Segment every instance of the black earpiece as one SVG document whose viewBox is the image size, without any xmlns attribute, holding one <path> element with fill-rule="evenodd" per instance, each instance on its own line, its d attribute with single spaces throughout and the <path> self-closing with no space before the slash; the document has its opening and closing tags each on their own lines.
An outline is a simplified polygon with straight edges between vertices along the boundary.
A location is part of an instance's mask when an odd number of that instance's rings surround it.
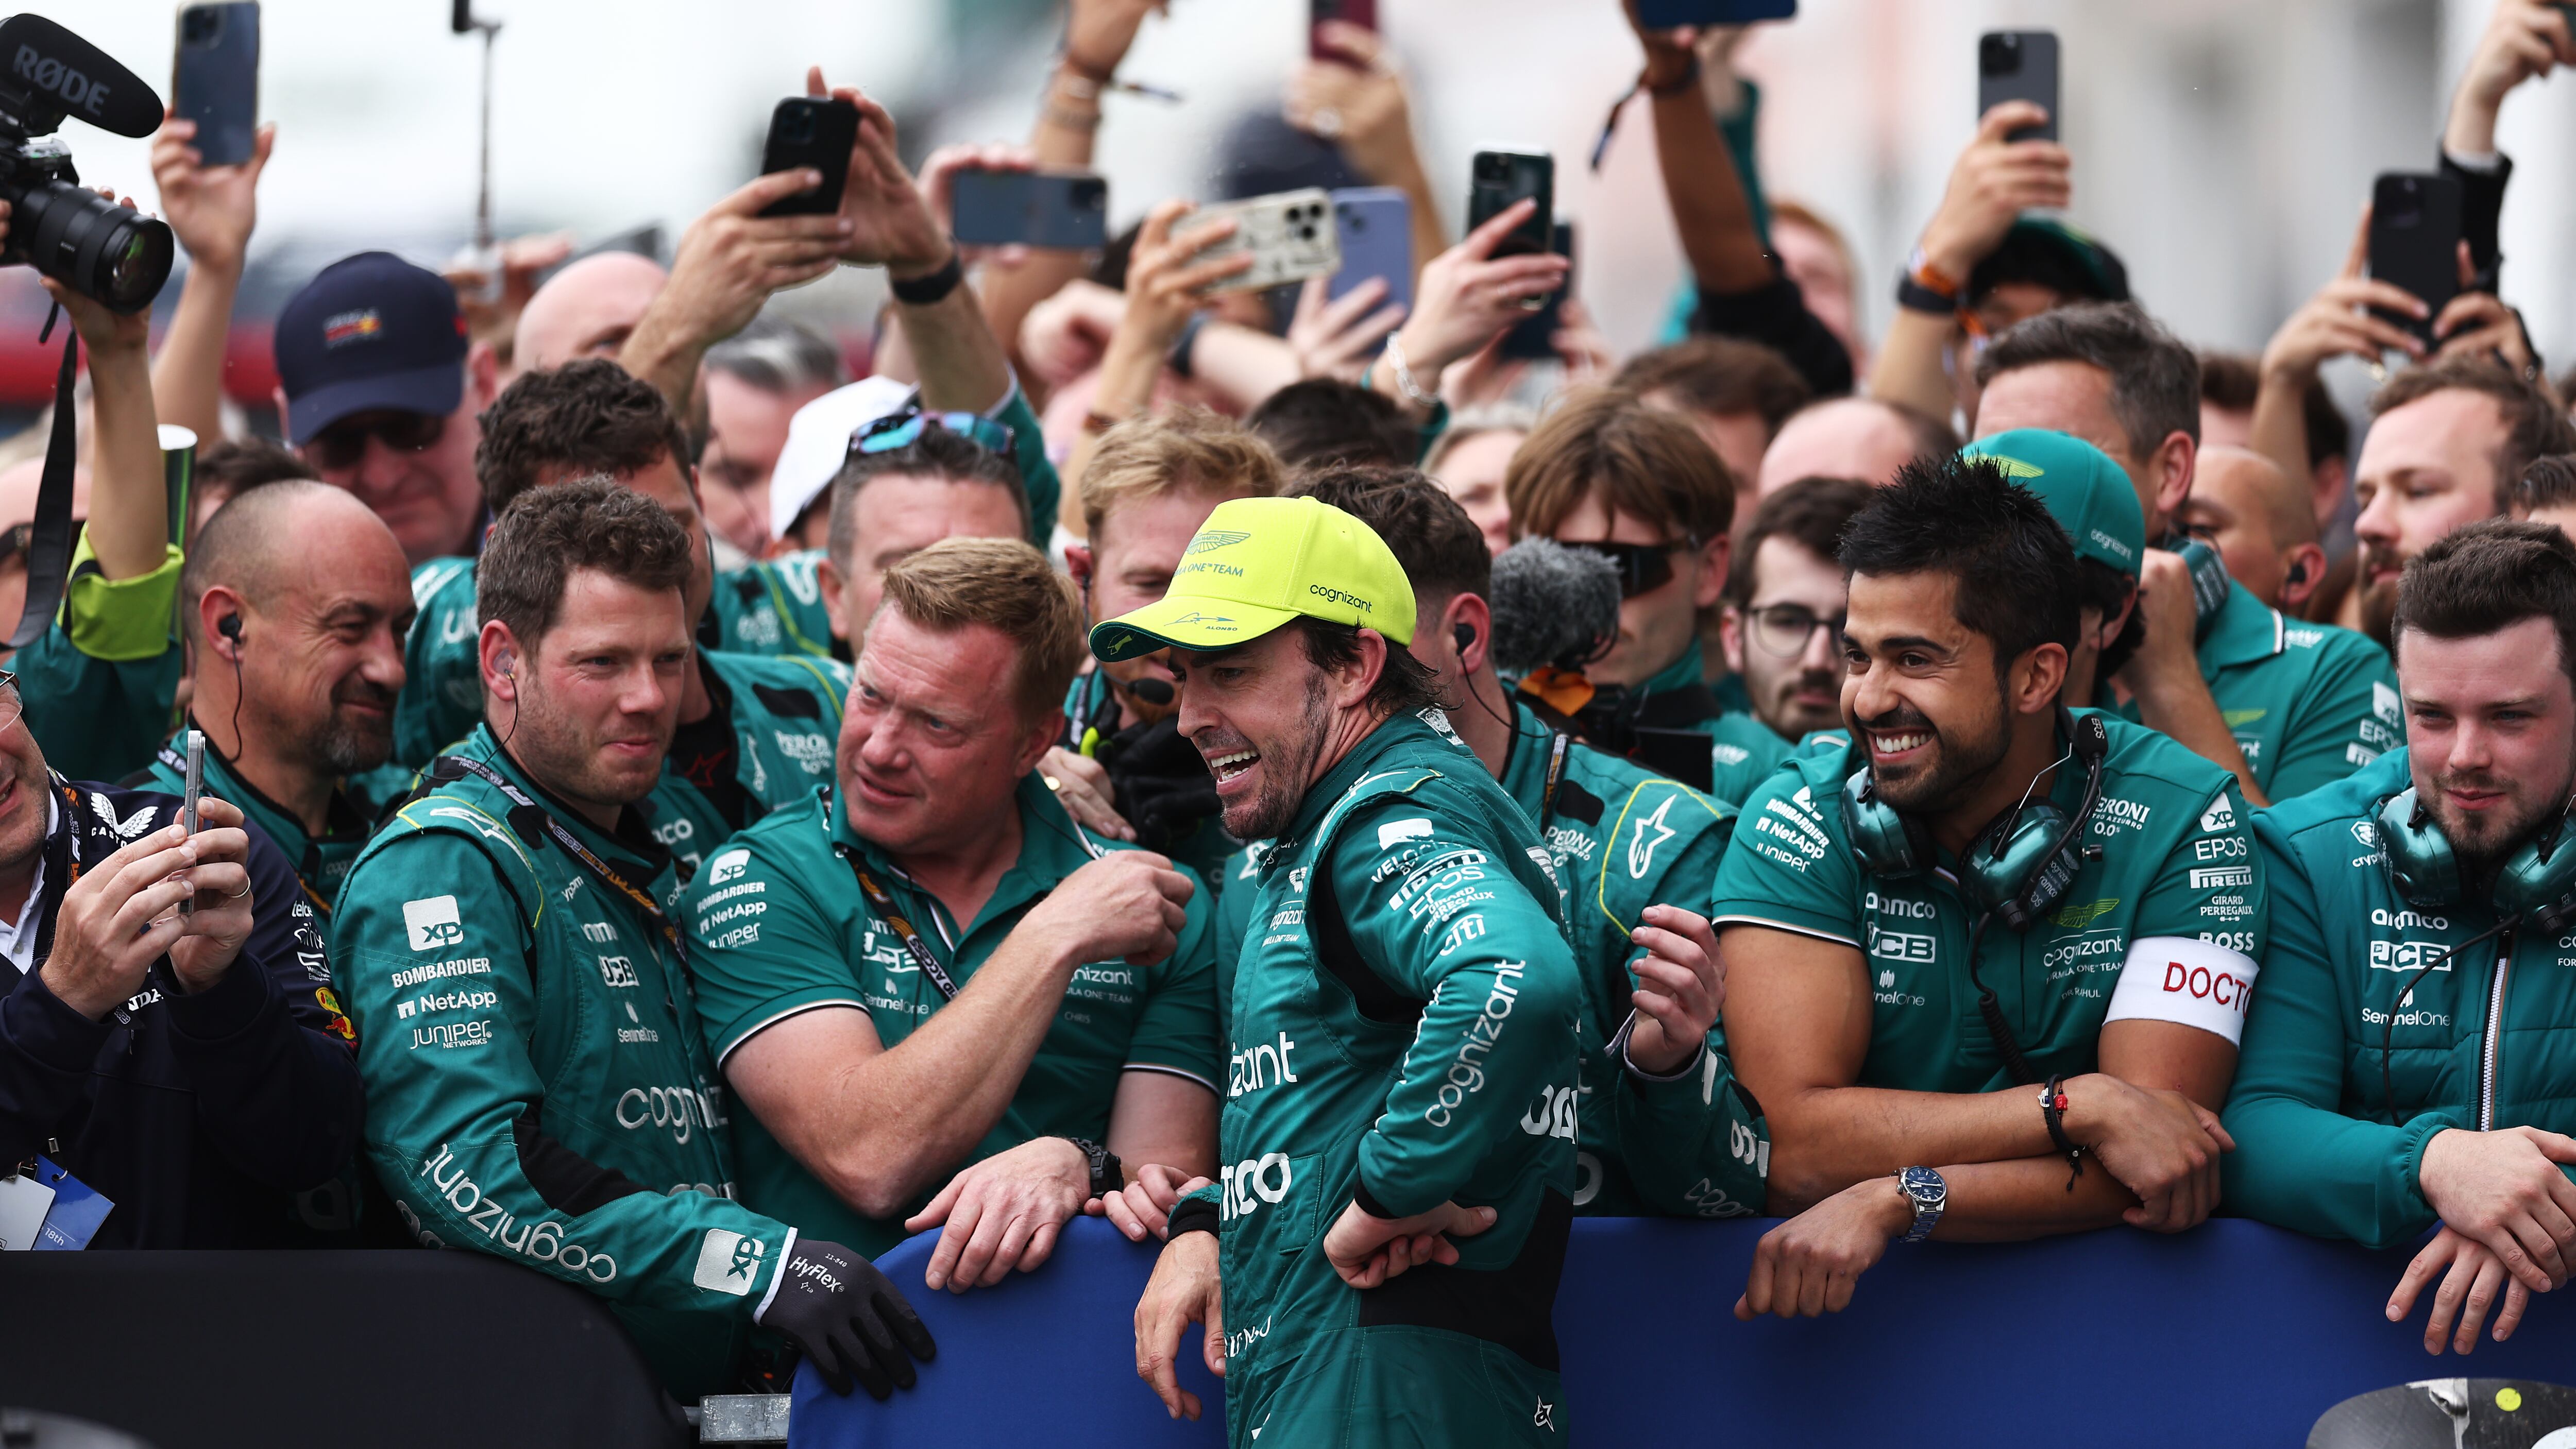
<svg viewBox="0 0 2576 1449">
<path fill-rule="evenodd" d="M 243 625 L 238 613 L 223 615 L 217 622 L 217 632 L 234 644 L 236 648 L 240 647 L 242 640 Z"/>
<path fill-rule="evenodd" d="M 2309 566 L 2307 560 L 2302 559 L 2291 566 L 2285 579 L 2285 585 L 2294 587 L 2304 585 L 2307 581 Z"/>
<path fill-rule="evenodd" d="M 1477 633 L 1473 625 L 1462 622 L 1453 627 L 1453 639 L 1458 652 L 1463 655 L 1476 641 Z"/>
</svg>

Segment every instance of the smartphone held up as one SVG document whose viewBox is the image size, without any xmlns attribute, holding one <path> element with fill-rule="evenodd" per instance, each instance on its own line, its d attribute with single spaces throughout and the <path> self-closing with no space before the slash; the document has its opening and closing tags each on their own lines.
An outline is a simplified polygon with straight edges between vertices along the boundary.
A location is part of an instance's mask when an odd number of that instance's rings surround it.
<svg viewBox="0 0 2576 1449">
<path fill-rule="evenodd" d="M 1307 188 L 1205 208 L 1192 221 L 1201 222 L 1230 219 L 1237 223 L 1234 235 L 1209 245 L 1201 255 L 1208 261 L 1247 253 L 1254 259 L 1251 268 L 1210 288 L 1213 292 L 1258 291 L 1334 275 L 1344 265 L 1332 195 L 1321 188 Z"/>
<path fill-rule="evenodd" d="M 184 834 L 192 837 L 201 830 L 200 803 L 202 795 L 205 742 L 202 730 L 191 729 L 186 733 L 184 780 L 181 819 Z M 193 914 L 193 896 L 182 898 L 177 908 L 182 916 Z"/>
<path fill-rule="evenodd" d="M 952 176 L 952 232 L 961 244 L 983 246 L 1024 246 L 1041 249 L 1079 251 L 1103 248 L 1107 242 L 1107 181 L 1091 173 L 963 169 Z"/>
<path fill-rule="evenodd" d="M 2400 287 L 2425 302 L 2426 314 L 2419 318 L 2372 308 L 2374 315 L 2415 335 L 2429 353 L 2434 347 L 2433 322 L 2460 291 L 2458 251 L 2463 235 L 2461 183 L 2455 177 L 2426 173 L 2384 173 L 2375 178 L 2367 244 L 2369 275 Z"/>
<path fill-rule="evenodd" d="M 194 4 L 179 11 L 172 89 L 172 109 L 176 117 L 196 123 L 192 144 L 208 167 L 238 165 L 251 160 L 256 141 L 260 16 L 257 0 L 241 0 L 237 3 Z"/>
</svg>

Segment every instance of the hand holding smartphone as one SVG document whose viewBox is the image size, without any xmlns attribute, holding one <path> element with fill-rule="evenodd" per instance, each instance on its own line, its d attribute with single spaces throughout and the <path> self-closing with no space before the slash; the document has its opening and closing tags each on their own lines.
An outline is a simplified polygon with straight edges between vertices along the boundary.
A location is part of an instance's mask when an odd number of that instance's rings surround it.
<svg viewBox="0 0 2576 1449">
<path fill-rule="evenodd" d="M 859 115 L 855 107 L 845 100 L 799 96 L 781 100 L 775 107 L 763 151 L 761 175 L 811 167 L 824 177 L 819 186 L 775 201 L 759 213 L 764 216 L 829 215 L 840 210 L 851 157 L 857 138 Z"/>
<path fill-rule="evenodd" d="M 951 178 L 952 211 L 951 232 L 959 244 L 979 246 L 1020 246 L 1077 251 L 1105 247 L 1107 180 L 1091 173 L 959 169 Z"/>
<path fill-rule="evenodd" d="M 2462 191 L 2455 177 L 2421 173 L 2384 173 L 2375 178 L 2368 238 L 2368 260 L 2370 277 L 2399 286 L 2425 302 L 2426 314 L 2418 318 L 2372 308 L 2373 315 L 2416 336 L 2424 344 L 2428 358 L 2437 345 L 2432 330 L 2435 321 L 2460 290 L 2458 251 L 2462 235 Z"/>
<path fill-rule="evenodd" d="M 1553 157 L 1545 152 L 1493 149 L 1477 151 L 1472 160 L 1467 229 L 1470 233 L 1525 198 L 1536 202 L 1532 214 L 1503 237 L 1491 253 L 1495 258 L 1549 253 L 1553 236 Z"/>
<path fill-rule="evenodd" d="M 1254 259 L 1251 269 L 1211 286 L 1210 292 L 1258 291 L 1334 274 L 1343 264 L 1331 194 L 1321 188 L 1308 188 L 1203 209 L 1194 220 L 1201 222 L 1230 218 L 1238 224 L 1234 234 L 1205 248 L 1199 256 L 1203 262 L 1248 252 Z"/>
<path fill-rule="evenodd" d="M 1377 0 L 1310 0 L 1309 53 L 1311 59 L 1365 68 L 1360 59 L 1333 45 L 1326 38 L 1324 27 L 1327 22 L 1337 22 L 1373 31 L 1378 29 Z"/>
<path fill-rule="evenodd" d="M 1978 116 L 1982 118 L 1996 106 L 2015 99 L 2032 102 L 2048 113 L 2045 123 L 2014 130 L 2005 139 L 2060 141 L 2059 40 L 2052 30 L 1986 32 L 1979 39 Z"/>
<path fill-rule="evenodd" d="M 207 168 L 247 163 L 254 154 L 257 122 L 257 83 L 260 37 L 260 6 L 253 0 L 188 5 L 179 12 L 171 98 L 174 117 L 195 122 L 196 130 L 191 142 Z"/>
</svg>

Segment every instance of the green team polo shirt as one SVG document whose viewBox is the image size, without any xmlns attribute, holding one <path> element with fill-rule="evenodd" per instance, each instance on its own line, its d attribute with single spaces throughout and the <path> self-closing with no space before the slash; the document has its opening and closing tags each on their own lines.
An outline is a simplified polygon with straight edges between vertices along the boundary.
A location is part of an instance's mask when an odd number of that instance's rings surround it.
<svg viewBox="0 0 2576 1449">
<path fill-rule="evenodd" d="M 2043 1075 L 2094 1071 L 2098 1032 L 2106 1020 L 2134 1017 L 2184 1021 L 2236 1040 L 2269 932 L 2264 883 L 2233 776 L 2158 733 L 2111 717 L 2101 799 L 2082 837 L 2102 858 L 2085 860 L 2053 916 L 2024 934 L 1992 922 L 1983 934 L 1976 960 L 2033 1068 Z M 1853 746 L 1819 743 L 1772 778 L 1744 808 L 1717 880 L 1715 913 L 1719 922 L 1766 925 L 1862 950 L 1874 1000 L 1871 1039 L 1858 1084 L 1891 1089 L 1957 1093 L 1990 1091 L 2012 1083 L 1981 1016 L 1965 960 L 1972 918 L 1943 851 L 1936 870 L 1900 880 L 1867 873 L 1851 848 L 1840 801 Z M 2071 814 L 2080 803 L 2085 775 L 2071 763 L 2058 769 L 2047 798 Z"/>
<path fill-rule="evenodd" d="M 850 679 L 849 665 L 813 656 L 755 656 L 700 650 L 697 655 L 715 712 L 728 720 L 733 749 L 732 774 L 744 793 L 745 827 L 775 810 L 803 802 L 817 784 L 830 780 Z M 677 738 L 652 793 L 636 807 L 658 844 L 671 853 L 678 885 L 692 882 L 704 858 L 738 829 L 689 773 L 704 762 L 691 759 Z"/>
<path fill-rule="evenodd" d="M 854 833 L 834 793 L 825 787 L 741 833 L 712 857 L 684 903 L 699 1022 L 718 1067 L 744 1041 L 789 1016 L 829 1006 L 865 1010 L 887 1050 L 903 1042 L 944 1000 L 889 925 L 870 907 L 855 879 L 853 858 L 876 878 L 961 990 L 1045 894 L 1096 854 L 1131 847 L 1082 833 L 1033 772 L 1018 784 L 1021 851 L 974 922 L 961 926 L 933 896 L 916 888 L 890 856 Z M 1040 1136 L 1061 1135 L 1106 1140 L 1116 1088 L 1127 1070 L 1159 1070 L 1215 1090 L 1221 1061 L 1206 892 L 1196 891 L 1174 955 L 1146 969 L 1111 960 L 1077 966 L 1056 1016 L 1005 1113 L 958 1169 Z M 743 1201 L 806 1232 L 877 1256 L 905 1239 L 902 1224 L 946 1179 L 885 1220 L 865 1217 L 806 1171 L 748 1110 L 735 1117 Z"/>
<path fill-rule="evenodd" d="M 2223 1121 L 2238 1143 L 2223 1180 L 2228 1210 L 2307 1233 L 2388 1248 L 2411 1242 L 2437 1221 L 2420 1188 L 2425 1145 L 2441 1130 L 2528 1125 L 2563 1134 L 2576 1129 L 2576 937 L 2519 930 L 2444 954 L 2491 931 L 2498 919 L 2486 900 L 2418 909 L 2392 883 L 2376 817 L 2380 804 L 2412 783 L 2407 752 L 2401 746 L 2343 781 L 2256 815 L 2253 827 L 2281 929 L 2275 935 Z M 2490 1037 L 2497 1041 L 2491 1076 L 2486 1069 Z"/>
<path fill-rule="evenodd" d="M 2387 652 L 2367 636 L 2334 626 L 2290 620 L 2242 586 L 2231 582 L 2231 593 L 2196 652 L 2203 675 L 2261 790 L 2277 803 L 2341 779 L 2403 743 L 2403 722 L 2395 670 Z M 2135 720 L 2134 703 L 2120 712 Z"/>
<path fill-rule="evenodd" d="M 173 706 L 184 660 L 173 625 L 183 557 L 177 546 L 167 548 L 162 566 L 139 577 L 110 581 L 98 570 L 85 528 L 76 545 L 65 597 L 55 623 L 6 662 L 18 675 L 25 722 L 55 770 L 72 780 L 116 780 L 147 766 L 173 722 Z"/>
<path fill-rule="evenodd" d="M 832 624 L 823 601 L 816 569 L 825 556 L 821 550 L 805 550 L 717 573 L 707 625 L 715 631 L 710 647 L 727 652 L 766 656 L 802 655 L 826 659 L 834 657 Z"/>
<path fill-rule="evenodd" d="M 1738 807 L 1788 756 L 1792 745 L 1749 712 L 1727 710 L 1687 726 L 1712 737 L 1712 798 Z M 1640 687 L 1640 693 L 1650 695 L 1701 685 L 1701 656 L 1695 643 L 1678 660 Z"/>
</svg>

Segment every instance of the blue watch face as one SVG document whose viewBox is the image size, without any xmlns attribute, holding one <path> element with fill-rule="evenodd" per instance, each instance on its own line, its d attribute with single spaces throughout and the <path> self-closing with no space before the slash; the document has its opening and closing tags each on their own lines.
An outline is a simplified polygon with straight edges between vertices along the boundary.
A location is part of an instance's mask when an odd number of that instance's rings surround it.
<svg viewBox="0 0 2576 1449">
<path fill-rule="evenodd" d="M 1930 1205 L 1942 1202 L 1946 1195 L 1946 1184 L 1936 1171 L 1927 1168 L 1909 1167 L 1901 1173 L 1901 1184 L 1908 1195 L 1921 1204 Z"/>
</svg>

